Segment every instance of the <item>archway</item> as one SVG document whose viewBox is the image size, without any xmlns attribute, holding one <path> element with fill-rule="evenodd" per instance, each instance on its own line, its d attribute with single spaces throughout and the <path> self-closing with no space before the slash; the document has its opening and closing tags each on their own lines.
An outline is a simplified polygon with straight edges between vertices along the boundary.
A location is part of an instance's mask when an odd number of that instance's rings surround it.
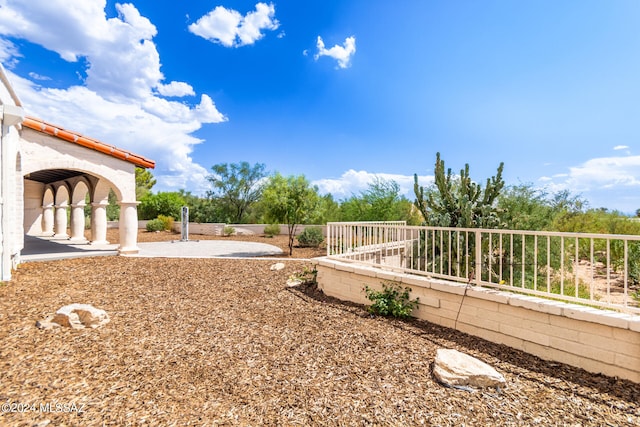
<svg viewBox="0 0 640 427">
<path fill-rule="evenodd" d="M 134 154 L 32 118 L 24 118 L 20 149 L 23 154 L 24 202 L 39 207 L 24 217 L 24 229 L 27 234 L 38 235 L 49 235 L 52 211 L 54 237 L 66 238 L 75 243 L 86 241 L 84 234 L 85 222 L 85 207 L 90 203 L 91 244 L 107 244 L 107 217 L 106 212 L 109 190 L 113 189 L 120 207 L 119 228 L 119 253 L 137 253 L 137 204 L 135 190 L 135 167 L 154 167 L 154 162 Z"/>
</svg>

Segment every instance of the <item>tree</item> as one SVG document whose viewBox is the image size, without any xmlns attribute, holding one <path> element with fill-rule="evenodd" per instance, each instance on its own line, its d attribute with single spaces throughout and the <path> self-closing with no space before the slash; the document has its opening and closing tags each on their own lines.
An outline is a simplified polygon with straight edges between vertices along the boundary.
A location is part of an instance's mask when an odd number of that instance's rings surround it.
<svg viewBox="0 0 640 427">
<path fill-rule="evenodd" d="M 353 196 L 341 204 L 342 221 L 392 221 L 405 220 L 410 223 L 420 223 L 413 213 L 412 203 L 400 194 L 400 187 L 394 180 L 386 180 L 376 177 L 373 183 L 370 183 L 367 190 L 362 192 L 357 196 Z"/>
<path fill-rule="evenodd" d="M 565 231 L 569 226 L 566 224 L 571 224 L 575 219 L 577 217 L 584 213 L 589 203 L 578 195 L 574 195 L 568 190 L 563 190 L 558 192 L 554 193 L 550 201 L 550 205 L 553 213 L 553 222 L 551 226 L 552 230 L 557 231 Z"/>
<path fill-rule="evenodd" d="M 135 167 L 136 198 L 139 202 L 141 200 L 150 193 L 151 189 L 156 183 L 156 181 L 150 171 L 143 168 Z M 120 207 L 118 204 L 117 196 L 111 188 L 108 195 L 108 204 L 106 208 L 107 214 L 107 219 L 110 221 L 115 221 L 119 220 Z M 90 215 L 90 207 L 89 205 L 86 215 Z"/>
<path fill-rule="evenodd" d="M 196 196 L 185 190 L 181 189 L 179 193 L 182 197 L 184 199 L 185 205 L 189 207 L 189 222 L 205 223 L 222 222 L 224 215 L 216 201 L 209 198 Z"/>
<path fill-rule="evenodd" d="M 340 220 L 340 204 L 334 200 L 332 194 L 327 194 L 320 197 L 316 208 L 307 220 L 309 224 L 326 224 L 327 222 L 338 221 Z"/>
<path fill-rule="evenodd" d="M 289 255 L 292 255 L 294 238 L 297 225 L 305 222 L 313 212 L 317 205 L 319 197 L 317 187 L 312 187 L 304 175 L 283 177 L 281 174 L 277 173 L 271 176 L 264 190 L 262 198 L 266 219 L 270 222 L 274 222 L 287 224 L 289 241 Z"/>
<path fill-rule="evenodd" d="M 507 229 L 522 230 L 549 230 L 553 222 L 554 216 L 554 212 L 547 194 L 544 190 L 534 188 L 532 184 L 521 184 L 507 187 L 498 198 L 498 205 L 501 220 Z"/>
<path fill-rule="evenodd" d="M 143 197 L 138 208 L 140 219 L 145 220 L 155 219 L 160 215 L 168 216 L 178 220 L 181 216 L 181 208 L 185 205 L 185 201 L 182 195 L 178 192 L 160 192 L 156 194 L 150 193 Z"/>
<path fill-rule="evenodd" d="M 106 208 L 107 216 L 108 221 L 118 221 L 120 212 L 120 206 L 118 205 L 117 194 L 110 188 L 108 196 L 108 204 Z"/>
<path fill-rule="evenodd" d="M 150 171 L 146 169 L 137 167 L 135 169 L 136 195 L 137 200 L 140 200 L 151 191 L 152 187 L 156 184 L 156 180 Z"/>
<path fill-rule="evenodd" d="M 414 175 L 414 190 L 416 197 L 415 204 L 429 225 L 452 227 L 458 227 L 495 228 L 500 224 L 498 210 L 495 203 L 501 191 L 505 184 L 502 178 L 504 163 L 500 163 L 495 176 L 488 178 L 484 189 L 470 178 L 468 164 L 460 171 L 460 175 L 455 177 L 449 168 L 445 175 L 445 163 L 440 157 L 440 153 L 437 153 L 435 167 L 435 188 L 426 189 L 418 184 L 417 174 Z"/>
<path fill-rule="evenodd" d="M 213 174 L 207 176 L 207 180 L 212 184 L 213 190 L 207 192 L 207 196 L 218 200 L 227 216 L 226 222 L 241 223 L 247 215 L 248 211 L 252 204 L 259 200 L 263 190 L 262 180 L 266 177 L 265 165 L 258 163 L 252 166 L 247 162 L 242 162 L 238 164 L 234 163 L 230 164 L 224 163 L 212 166 Z"/>
</svg>

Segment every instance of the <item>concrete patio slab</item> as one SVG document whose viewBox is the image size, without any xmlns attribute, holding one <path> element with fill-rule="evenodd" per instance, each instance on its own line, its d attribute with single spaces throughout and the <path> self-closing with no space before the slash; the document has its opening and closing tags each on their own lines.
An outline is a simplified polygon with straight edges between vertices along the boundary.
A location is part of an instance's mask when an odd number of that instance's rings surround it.
<svg viewBox="0 0 640 427">
<path fill-rule="evenodd" d="M 211 240 L 198 240 L 178 241 L 150 242 L 138 243 L 139 250 L 138 254 L 128 254 L 122 256 L 139 257 L 192 258 L 241 257 L 255 257 L 279 255 L 284 253 L 278 246 L 254 242 Z M 118 244 L 94 245 L 84 242 L 74 243 L 67 239 L 58 239 L 51 237 L 45 237 L 25 236 L 25 247 L 22 252 L 21 258 L 22 262 L 56 260 L 60 259 L 95 256 L 113 256 L 118 254 Z"/>
</svg>

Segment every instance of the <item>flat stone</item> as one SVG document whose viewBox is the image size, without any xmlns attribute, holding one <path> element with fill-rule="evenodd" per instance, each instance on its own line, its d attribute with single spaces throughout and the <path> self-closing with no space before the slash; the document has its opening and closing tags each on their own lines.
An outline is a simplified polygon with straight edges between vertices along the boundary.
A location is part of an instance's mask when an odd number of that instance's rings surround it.
<svg viewBox="0 0 640 427">
<path fill-rule="evenodd" d="M 283 263 L 275 263 L 277 264 L 273 264 L 270 268 L 270 270 L 274 271 L 278 271 L 283 269 L 285 268 L 285 264 Z"/>
<path fill-rule="evenodd" d="M 433 372 L 436 379 L 445 385 L 453 387 L 465 387 L 467 386 L 485 388 L 483 387 L 498 387 L 506 383 L 505 378 L 491 366 L 471 356 L 452 349 L 437 349 Z"/>
<path fill-rule="evenodd" d="M 286 283 L 287 285 L 287 287 L 295 287 L 301 285 L 303 282 L 303 280 L 299 278 L 289 278 Z"/>
<path fill-rule="evenodd" d="M 79 304 L 75 303 L 63 307 L 58 310 L 53 317 L 52 322 L 64 327 L 70 327 L 74 329 L 82 329 L 86 327 L 95 328 L 99 327 L 109 322 L 110 320 L 107 314 L 104 310 L 99 309 L 87 304 Z"/>
</svg>

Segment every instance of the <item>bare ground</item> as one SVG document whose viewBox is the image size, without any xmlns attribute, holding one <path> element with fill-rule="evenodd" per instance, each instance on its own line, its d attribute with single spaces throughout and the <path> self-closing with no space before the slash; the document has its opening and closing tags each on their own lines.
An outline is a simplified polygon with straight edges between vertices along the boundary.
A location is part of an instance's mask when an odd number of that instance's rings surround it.
<svg viewBox="0 0 640 427">
<path fill-rule="evenodd" d="M 400 321 L 370 316 L 363 307 L 326 297 L 309 285 L 298 289 L 285 287 L 286 278 L 310 264 L 304 261 L 284 260 L 287 268 L 278 272 L 268 269 L 277 260 L 96 258 L 22 264 L 12 282 L 0 285 L 0 403 L 35 404 L 35 411 L 0 413 L 0 425 L 117 425 L 477 425 L 640 425 L 640 385 L 587 372 L 561 364 L 545 362 L 533 356 L 422 321 Z M 430 368 L 437 348 L 455 348 L 488 362 L 506 376 L 506 389 L 471 392 L 443 387 L 435 381 Z M 39 330 L 34 323 L 71 302 L 90 303 L 109 312 L 112 322 L 97 330 Z M 40 404 L 57 405 L 61 412 L 41 411 Z"/>
</svg>

